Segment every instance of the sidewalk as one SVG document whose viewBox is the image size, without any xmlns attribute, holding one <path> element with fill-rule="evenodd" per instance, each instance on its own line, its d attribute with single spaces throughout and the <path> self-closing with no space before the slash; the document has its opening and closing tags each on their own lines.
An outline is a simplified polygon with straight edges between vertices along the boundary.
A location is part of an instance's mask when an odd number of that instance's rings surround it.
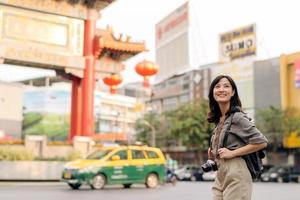
<svg viewBox="0 0 300 200">
<path fill-rule="evenodd" d="M 45 187 L 52 186 L 57 186 L 66 185 L 65 183 L 58 181 L 0 181 L 0 188 L 3 187 L 8 186 L 6 187 L 17 186 L 47 186 Z"/>
</svg>

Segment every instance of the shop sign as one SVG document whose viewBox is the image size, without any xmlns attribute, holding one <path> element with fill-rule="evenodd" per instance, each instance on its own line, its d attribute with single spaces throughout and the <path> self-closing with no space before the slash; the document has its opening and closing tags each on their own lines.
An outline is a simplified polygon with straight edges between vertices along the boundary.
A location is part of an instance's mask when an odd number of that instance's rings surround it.
<svg viewBox="0 0 300 200">
<path fill-rule="evenodd" d="M 284 142 L 284 147 L 289 148 L 299 148 L 300 146 L 300 138 L 297 133 L 298 132 L 293 132 L 288 135 L 290 136 L 286 136 L 284 139 L 283 144 Z"/>
<path fill-rule="evenodd" d="M 159 46 L 173 37 L 177 37 L 178 33 L 186 32 L 188 30 L 189 20 L 189 9 L 188 2 L 178 8 L 173 12 L 157 24 L 156 25 L 156 38 L 155 36 L 156 42 L 156 46 Z"/>
<path fill-rule="evenodd" d="M 296 88 L 300 88 L 300 60 L 296 60 L 294 65 L 295 69 L 295 76 L 294 74 L 295 86 Z"/>
<path fill-rule="evenodd" d="M 234 30 L 226 33 L 220 34 L 219 39 L 219 53 L 220 61 L 222 62 L 226 62 L 230 61 L 234 59 L 243 58 L 243 57 L 256 55 L 256 29 L 254 24 L 240 28 Z"/>
</svg>

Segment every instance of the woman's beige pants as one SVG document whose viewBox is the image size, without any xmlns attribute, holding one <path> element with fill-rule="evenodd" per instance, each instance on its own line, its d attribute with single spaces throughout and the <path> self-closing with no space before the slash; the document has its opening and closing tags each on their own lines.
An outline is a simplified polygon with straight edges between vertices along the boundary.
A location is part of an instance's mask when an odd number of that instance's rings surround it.
<svg viewBox="0 0 300 200">
<path fill-rule="evenodd" d="M 217 161 L 218 165 L 218 169 L 216 178 L 214 184 L 212 188 L 213 194 L 213 200 L 251 200 L 252 186 L 252 179 L 250 173 L 244 160 L 240 157 L 229 159 L 221 159 Z"/>
</svg>

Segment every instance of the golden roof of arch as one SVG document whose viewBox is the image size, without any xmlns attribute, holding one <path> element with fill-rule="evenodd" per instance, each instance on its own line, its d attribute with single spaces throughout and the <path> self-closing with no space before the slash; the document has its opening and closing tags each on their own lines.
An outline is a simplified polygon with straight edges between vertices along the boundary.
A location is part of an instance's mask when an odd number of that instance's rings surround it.
<svg viewBox="0 0 300 200">
<path fill-rule="evenodd" d="M 120 34 L 118 38 L 114 36 L 113 32 L 111 27 L 107 27 L 106 29 L 99 29 L 96 31 L 97 43 L 98 48 L 102 49 L 101 55 L 102 54 L 104 54 L 106 50 L 107 51 L 113 51 L 124 52 L 122 53 L 131 55 L 129 57 L 133 56 L 141 52 L 146 51 L 145 44 L 144 42 L 132 42 L 130 36 L 125 36 L 124 38 L 122 34 Z"/>
</svg>

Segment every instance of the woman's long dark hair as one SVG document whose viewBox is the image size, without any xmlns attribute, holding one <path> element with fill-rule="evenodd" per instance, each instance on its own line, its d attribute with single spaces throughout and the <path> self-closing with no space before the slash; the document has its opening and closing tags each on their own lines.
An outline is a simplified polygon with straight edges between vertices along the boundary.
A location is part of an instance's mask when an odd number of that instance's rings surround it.
<svg viewBox="0 0 300 200">
<path fill-rule="evenodd" d="M 234 95 L 231 97 L 230 102 L 230 108 L 226 115 L 233 112 L 242 111 L 242 105 L 239 97 L 238 92 L 236 85 L 234 81 L 230 76 L 226 75 L 219 75 L 213 80 L 210 86 L 209 94 L 208 96 L 209 100 L 209 104 L 210 112 L 209 110 L 207 121 L 210 123 L 218 123 L 222 114 L 220 108 L 218 104 L 214 98 L 213 93 L 214 88 L 217 84 L 222 78 L 226 78 L 230 83 L 234 92 Z"/>
</svg>

